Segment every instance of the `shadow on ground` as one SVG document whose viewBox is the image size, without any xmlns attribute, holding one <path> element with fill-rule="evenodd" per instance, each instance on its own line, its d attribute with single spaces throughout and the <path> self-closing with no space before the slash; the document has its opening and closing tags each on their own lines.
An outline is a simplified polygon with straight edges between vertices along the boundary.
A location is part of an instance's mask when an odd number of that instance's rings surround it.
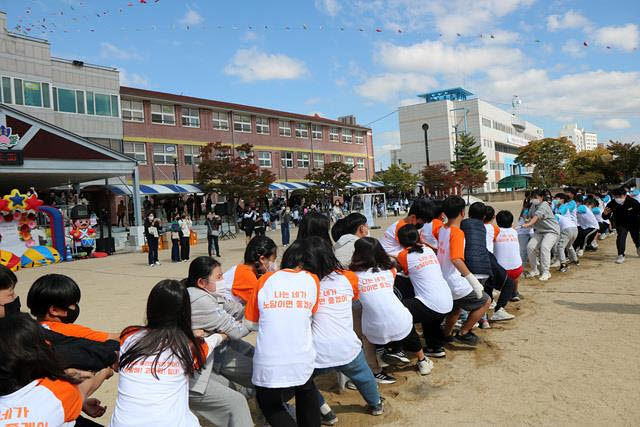
<svg viewBox="0 0 640 427">
<path fill-rule="evenodd" d="M 580 303 L 568 301 L 556 300 L 555 303 L 576 310 L 592 312 L 602 312 L 622 314 L 629 314 L 640 315 L 640 304 L 627 304 L 605 303 Z"/>
</svg>

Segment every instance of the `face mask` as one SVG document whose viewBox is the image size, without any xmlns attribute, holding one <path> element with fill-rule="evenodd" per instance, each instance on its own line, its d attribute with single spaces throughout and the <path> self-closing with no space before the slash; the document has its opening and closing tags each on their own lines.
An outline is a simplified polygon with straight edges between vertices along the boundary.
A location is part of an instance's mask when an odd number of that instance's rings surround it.
<svg viewBox="0 0 640 427">
<path fill-rule="evenodd" d="M 79 317 L 80 311 L 79 305 L 76 304 L 76 308 L 75 309 L 67 308 L 67 315 L 63 318 L 61 318 L 62 323 L 69 324 L 74 323 L 77 319 Z"/>
<path fill-rule="evenodd" d="M 415 225 L 416 229 L 420 230 L 420 229 L 424 227 L 424 223 L 416 223 Z"/>
<path fill-rule="evenodd" d="M 556 199 L 555 198 L 552 202 L 553 206 L 555 207 L 559 205 L 560 203 L 560 201 Z"/>
<path fill-rule="evenodd" d="M 19 297 L 16 297 L 13 301 L 9 303 L 4 305 L 5 317 L 9 317 L 9 316 L 18 314 L 20 311 L 21 305 Z"/>
<path fill-rule="evenodd" d="M 621 205 L 623 205 L 625 200 L 624 198 L 615 198 L 615 202 Z"/>
<path fill-rule="evenodd" d="M 535 207 L 536 206 L 540 204 L 541 202 L 540 200 L 536 199 L 532 199 L 531 201 L 531 205 Z"/>
</svg>

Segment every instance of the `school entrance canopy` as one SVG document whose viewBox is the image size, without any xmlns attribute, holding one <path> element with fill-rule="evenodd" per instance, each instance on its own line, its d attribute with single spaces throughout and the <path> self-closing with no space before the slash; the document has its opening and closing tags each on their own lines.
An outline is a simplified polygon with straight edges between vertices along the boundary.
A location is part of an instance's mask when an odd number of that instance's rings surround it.
<svg viewBox="0 0 640 427">
<path fill-rule="evenodd" d="M 512 175 L 504 178 L 498 181 L 498 189 L 513 189 L 528 188 L 531 180 L 531 177 L 527 175 Z"/>
<path fill-rule="evenodd" d="M 273 191 L 278 190 L 294 190 L 305 189 L 316 185 L 313 182 L 301 181 L 298 182 L 275 182 L 269 185 L 269 190 Z M 350 183 L 347 187 L 352 189 L 367 188 L 377 188 L 384 187 L 384 183 L 377 181 L 355 181 Z"/>
<path fill-rule="evenodd" d="M 109 149 L 80 136 L 0 103 L 0 190 L 8 191 L 15 187 L 25 191 L 32 186 L 39 190 L 63 185 L 78 184 L 84 182 L 122 176 L 131 177 L 138 165 L 135 160 L 121 153 Z"/>
</svg>

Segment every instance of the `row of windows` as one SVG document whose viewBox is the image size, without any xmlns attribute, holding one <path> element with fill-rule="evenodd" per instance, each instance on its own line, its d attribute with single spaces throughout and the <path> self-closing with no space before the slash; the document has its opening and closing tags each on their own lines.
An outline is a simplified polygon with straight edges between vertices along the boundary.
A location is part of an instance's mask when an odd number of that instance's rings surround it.
<svg viewBox="0 0 640 427">
<path fill-rule="evenodd" d="M 153 143 L 153 164 L 164 165 L 174 164 L 174 159 L 177 159 L 177 145 L 173 144 L 167 144 Z M 298 168 L 310 168 L 311 153 L 296 153 L 294 158 L 294 152 L 280 152 L 281 163 L 281 167 L 286 168 L 293 168 L 295 163 Z M 147 160 L 146 144 L 134 142 L 123 142 L 123 149 L 124 153 L 136 159 L 142 164 L 146 164 Z M 184 145 L 183 147 L 184 165 L 200 164 L 200 146 Z M 272 152 L 264 151 L 260 151 L 255 154 L 260 167 L 273 168 Z M 345 156 L 343 161 L 350 166 L 355 166 L 360 170 L 364 170 L 365 166 L 365 159 Z M 313 168 L 318 169 L 323 169 L 325 162 L 325 154 L 321 153 L 313 153 Z M 342 162 L 344 158 L 340 155 L 333 154 L 331 157 L 331 162 Z M 246 153 L 238 153 L 242 157 L 246 156 Z"/>
<path fill-rule="evenodd" d="M 519 153 L 519 147 L 510 146 L 508 145 L 496 142 L 495 145 L 495 150 L 499 152 L 516 155 Z"/>
<path fill-rule="evenodd" d="M 504 170 L 505 168 L 505 163 L 501 162 L 498 162 L 491 160 L 489 162 L 489 169 L 494 170 Z"/>
<path fill-rule="evenodd" d="M 312 139 L 317 140 L 323 140 L 322 125 L 313 124 L 309 127 L 308 123 L 296 123 L 293 132 L 290 121 L 278 120 L 278 136 L 289 137 L 293 135 L 298 138 L 308 139 L 310 130 Z M 176 125 L 175 110 L 174 105 L 151 103 L 151 122 L 157 124 Z M 329 127 L 329 140 L 333 142 L 339 142 L 342 133 L 342 141 L 346 143 L 352 143 L 355 136 L 355 144 L 364 144 L 364 131 L 355 131 L 348 129 L 341 129 L 337 127 Z M 122 100 L 122 116 L 124 121 L 144 122 L 143 101 Z M 182 127 L 200 128 L 200 109 L 191 107 L 181 107 Z M 233 114 L 233 130 L 237 132 L 252 133 L 251 115 Z M 212 111 L 212 124 L 214 130 L 229 130 L 229 113 Z M 270 119 L 265 117 L 256 117 L 256 134 L 267 135 L 271 134 L 270 125 Z"/>
<path fill-rule="evenodd" d="M 537 139 L 539 137 L 525 133 L 520 133 L 515 130 L 511 125 L 506 125 L 497 121 L 488 119 L 489 118 L 482 117 L 481 120 L 483 126 L 497 130 L 501 131 L 510 135 L 517 135 L 521 136 L 528 141 L 532 141 Z"/>
<path fill-rule="evenodd" d="M 51 108 L 59 112 L 82 114 L 115 117 L 119 117 L 118 102 L 118 96 L 89 91 L 69 89 L 58 87 L 51 87 L 49 83 L 26 80 L 3 76 L 1 86 L 0 84 L 2 101 L 7 104 L 23 105 L 32 107 Z"/>
</svg>

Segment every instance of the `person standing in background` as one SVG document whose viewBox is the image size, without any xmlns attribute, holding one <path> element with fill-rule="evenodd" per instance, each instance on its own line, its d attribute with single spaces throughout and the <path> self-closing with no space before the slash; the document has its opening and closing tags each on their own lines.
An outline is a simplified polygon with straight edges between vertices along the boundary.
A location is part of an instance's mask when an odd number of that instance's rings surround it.
<svg viewBox="0 0 640 427">
<path fill-rule="evenodd" d="M 178 222 L 181 232 L 180 247 L 181 245 L 181 262 L 188 262 L 190 254 L 190 235 L 192 226 L 192 222 L 188 214 L 182 214 L 182 218 Z"/>
<path fill-rule="evenodd" d="M 209 212 L 206 218 L 205 225 L 207 226 L 208 254 L 211 258 L 212 254 L 212 245 L 215 249 L 216 257 L 220 257 L 219 240 L 220 231 L 221 225 L 221 218 L 213 212 Z"/>
<path fill-rule="evenodd" d="M 124 200 L 121 199 L 117 207 L 117 226 L 120 227 L 124 227 L 124 219 L 126 211 L 126 208 L 124 204 Z"/>
<path fill-rule="evenodd" d="M 280 222 L 281 231 L 282 239 L 282 245 L 286 247 L 289 245 L 290 239 L 290 224 L 292 220 L 292 216 L 289 207 L 285 207 L 282 212 L 280 216 L 281 221 Z"/>
<path fill-rule="evenodd" d="M 170 235 L 172 244 L 171 253 L 171 258 L 172 262 L 181 262 L 180 247 L 180 238 L 181 230 L 178 219 L 177 215 L 173 217 L 170 227 Z"/>
</svg>

